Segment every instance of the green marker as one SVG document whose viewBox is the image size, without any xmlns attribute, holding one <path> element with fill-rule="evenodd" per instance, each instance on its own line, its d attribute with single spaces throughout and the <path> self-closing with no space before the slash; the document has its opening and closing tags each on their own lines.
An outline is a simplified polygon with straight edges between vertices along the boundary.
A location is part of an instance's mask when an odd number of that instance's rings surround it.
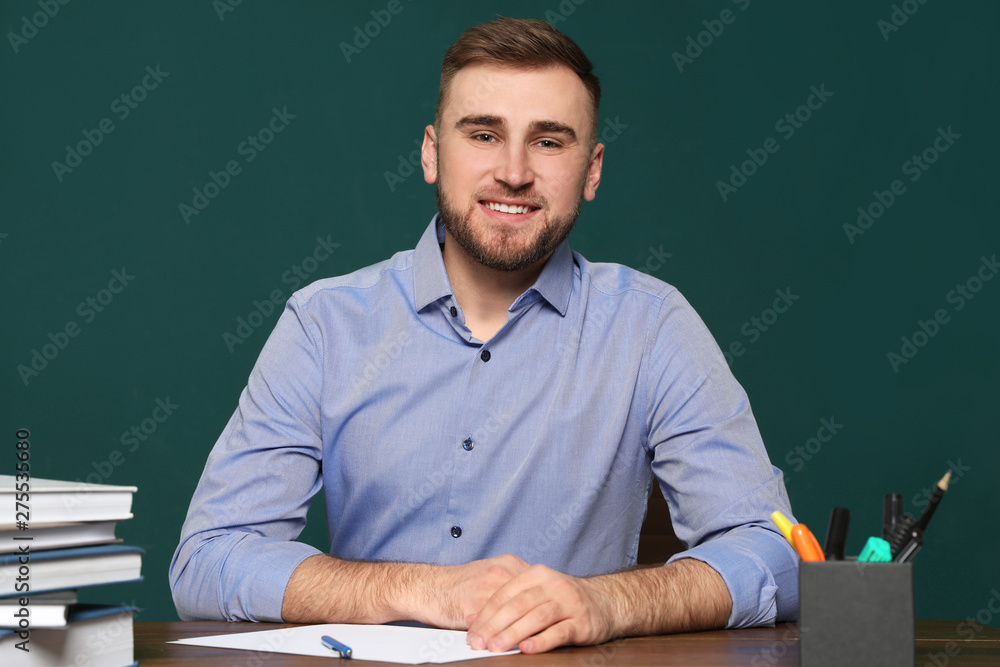
<svg viewBox="0 0 1000 667">
<path fill-rule="evenodd" d="M 884 539 L 877 537 L 870 537 L 867 541 L 858 558 L 858 562 L 892 562 L 891 548 L 889 542 Z"/>
</svg>

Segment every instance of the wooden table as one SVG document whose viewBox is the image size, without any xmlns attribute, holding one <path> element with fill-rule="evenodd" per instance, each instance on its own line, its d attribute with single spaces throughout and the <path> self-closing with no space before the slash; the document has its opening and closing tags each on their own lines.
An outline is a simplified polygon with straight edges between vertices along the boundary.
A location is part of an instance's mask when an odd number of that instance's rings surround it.
<svg viewBox="0 0 1000 667">
<path fill-rule="evenodd" d="M 761 667 L 798 665 L 798 627 L 792 623 L 770 628 L 757 628 L 622 639 L 595 647 L 563 648 L 544 654 L 499 656 L 455 663 L 470 667 L 551 666 L 595 667 L 606 665 L 738 665 L 742 667 Z M 166 644 L 170 640 L 227 633 L 271 630 L 294 625 L 211 622 L 139 622 L 134 625 L 135 657 L 142 667 L 184 665 L 205 665 L 209 667 L 257 667 L 264 665 L 330 667 L 330 658 L 263 653 L 171 644 Z M 916 620 L 916 667 L 1000 666 L 1000 630 L 987 626 L 974 638 L 959 638 L 955 633 L 960 620 Z M 358 665 L 388 665 L 392 663 L 353 660 Z"/>
</svg>

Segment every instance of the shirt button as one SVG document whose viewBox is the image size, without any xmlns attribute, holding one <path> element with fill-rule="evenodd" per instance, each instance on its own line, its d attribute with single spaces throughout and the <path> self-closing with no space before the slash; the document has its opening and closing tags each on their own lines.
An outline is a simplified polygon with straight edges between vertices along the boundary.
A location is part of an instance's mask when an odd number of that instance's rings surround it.
<svg viewBox="0 0 1000 667">
<path fill-rule="evenodd" d="M 471 437 L 464 440 L 462 444 L 463 448 L 467 451 L 471 451 L 474 447 L 474 443 Z"/>
<path fill-rule="evenodd" d="M 489 350 L 483 350 L 480 355 L 483 362 L 487 362 L 491 359 L 491 354 Z"/>
<path fill-rule="evenodd" d="M 452 526 L 450 532 L 452 537 L 457 539 L 462 535 L 462 531 L 461 527 L 456 525 L 457 526 Z"/>
<path fill-rule="evenodd" d="M 450 309 L 450 313 L 453 317 L 457 317 L 458 312 L 456 307 L 451 305 Z"/>
</svg>

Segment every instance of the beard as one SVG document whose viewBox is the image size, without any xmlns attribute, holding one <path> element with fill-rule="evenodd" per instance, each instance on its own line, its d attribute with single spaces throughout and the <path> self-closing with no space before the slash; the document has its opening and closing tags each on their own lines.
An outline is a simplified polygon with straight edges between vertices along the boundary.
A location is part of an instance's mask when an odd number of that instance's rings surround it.
<svg viewBox="0 0 1000 667">
<path fill-rule="evenodd" d="M 463 250 L 478 263 L 495 270 L 507 272 L 518 271 L 532 266 L 552 253 L 570 234 L 579 214 L 583 195 L 584 182 L 581 178 L 579 196 L 573 209 L 569 214 L 559 217 L 551 217 L 547 208 L 541 212 L 544 218 L 524 227 L 486 225 L 473 223 L 479 201 L 506 198 L 526 199 L 536 206 L 544 208 L 546 202 L 544 198 L 533 196 L 529 188 L 514 190 L 504 187 L 498 192 L 477 191 L 473 197 L 470 205 L 464 212 L 452 205 L 443 191 L 440 179 L 435 188 L 437 206 L 445 228 Z"/>
</svg>

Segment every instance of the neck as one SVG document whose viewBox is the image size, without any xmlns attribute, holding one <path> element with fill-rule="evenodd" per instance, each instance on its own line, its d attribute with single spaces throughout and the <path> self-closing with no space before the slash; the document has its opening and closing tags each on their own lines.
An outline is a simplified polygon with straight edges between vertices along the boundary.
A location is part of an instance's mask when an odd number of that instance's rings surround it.
<svg viewBox="0 0 1000 667">
<path fill-rule="evenodd" d="M 459 246 L 450 233 L 446 232 L 444 248 L 442 254 L 445 268 L 455 296 L 465 315 L 467 325 L 477 338 L 486 341 L 506 322 L 508 309 L 519 296 L 534 283 L 541 272 L 548 257 L 527 268 L 517 271 L 501 271 L 484 266 L 472 258 Z"/>
</svg>

